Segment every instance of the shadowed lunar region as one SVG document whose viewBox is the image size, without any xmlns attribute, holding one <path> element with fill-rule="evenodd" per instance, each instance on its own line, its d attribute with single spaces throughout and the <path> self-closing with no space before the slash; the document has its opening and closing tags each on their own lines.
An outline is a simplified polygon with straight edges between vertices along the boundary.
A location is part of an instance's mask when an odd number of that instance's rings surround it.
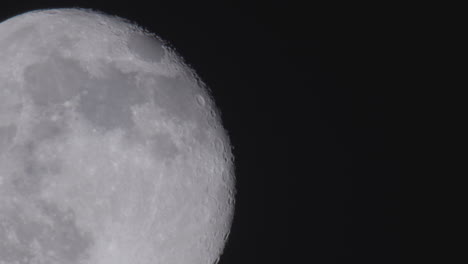
<svg viewBox="0 0 468 264">
<path fill-rule="evenodd" d="M 228 236 L 234 211 L 235 181 L 231 148 L 228 136 L 221 124 L 219 113 L 206 86 L 172 49 L 163 40 L 124 19 L 85 9 L 55 9 L 29 12 L 0 23 L 0 264 L 212 264 L 218 262 Z"/>
</svg>

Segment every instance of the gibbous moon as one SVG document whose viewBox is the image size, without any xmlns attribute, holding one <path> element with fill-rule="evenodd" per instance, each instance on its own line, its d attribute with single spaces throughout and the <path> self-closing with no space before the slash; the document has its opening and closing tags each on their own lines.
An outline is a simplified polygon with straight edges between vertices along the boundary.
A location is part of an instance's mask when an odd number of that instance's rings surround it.
<svg viewBox="0 0 468 264">
<path fill-rule="evenodd" d="M 235 182 L 230 142 L 208 88 L 164 41 L 127 20 L 88 10 L 76 9 L 54 9 L 29 12 L 0 23 L 0 264 L 212 264 L 218 262 L 228 235 L 233 217 Z"/>
</svg>

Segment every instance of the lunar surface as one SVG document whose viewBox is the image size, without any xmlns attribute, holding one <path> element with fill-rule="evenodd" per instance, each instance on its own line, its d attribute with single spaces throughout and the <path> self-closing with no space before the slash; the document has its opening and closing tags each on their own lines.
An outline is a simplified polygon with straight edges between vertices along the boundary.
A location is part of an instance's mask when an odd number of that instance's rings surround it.
<svg viewBox="0 0 468 264">
<path fill-rule="evenodd" d="M 166 42 L 124 19 L 82 9 L 57 9 L 29 12 L 0 23 L 0 264 L 212 264 L 217 262 L 228 236 L 233 216 L 235 183 L 232 154 L 228 136 L 221 124 L 220 115 L 206 86 Z"/>
</svg>

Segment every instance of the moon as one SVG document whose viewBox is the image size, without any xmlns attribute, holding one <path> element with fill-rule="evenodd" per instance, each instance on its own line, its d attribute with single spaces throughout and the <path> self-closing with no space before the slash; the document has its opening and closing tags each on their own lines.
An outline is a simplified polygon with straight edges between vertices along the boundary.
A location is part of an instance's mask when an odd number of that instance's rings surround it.
<svg viewBox="0 0 468 264">
<path fill-rule="evenodd" d="M 228 237 L 234 213 L 235 189 L 234 161 L 227 131 L 223 128 L 220 113 L 206 85 L 166 41 L 125 19 L 86 9 L 50 9 L 25 13 L 0 23 L 0 264 L 210 264 L 218 262 Z"/>
</svg>

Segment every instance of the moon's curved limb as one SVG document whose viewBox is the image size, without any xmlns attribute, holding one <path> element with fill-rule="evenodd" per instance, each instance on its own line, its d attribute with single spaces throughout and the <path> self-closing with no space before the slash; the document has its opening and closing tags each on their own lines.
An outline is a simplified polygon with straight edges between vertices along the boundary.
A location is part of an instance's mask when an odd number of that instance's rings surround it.
<svg viewBox="0 0 468 264">
<path fill-rule="evenodd" d="M 32 11 L 0 23 L 0 264 L 20 263 L 143 264 L 210 264 L 217 261 L 229 232 L 233 214 L 234 188 L 233 161 L 228 137 L 221 125 L 217 111 L 206 87 L 195 74 L 165 42 L 128 21 L 89 10 L 74 9 Z"/>
</svg>

